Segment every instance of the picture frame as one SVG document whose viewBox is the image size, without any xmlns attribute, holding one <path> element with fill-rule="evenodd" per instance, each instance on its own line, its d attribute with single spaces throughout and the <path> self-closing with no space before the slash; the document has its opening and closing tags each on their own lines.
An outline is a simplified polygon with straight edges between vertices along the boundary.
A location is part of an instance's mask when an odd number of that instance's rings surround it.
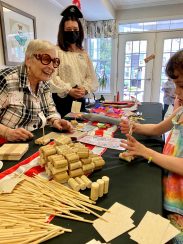
<svg viewBox="0 0 183 244">
<path fill-rule="evenodd" d="M 0 1 L 0 10 L 2 37 L 3 45 L 4 59 L 5 65 L 12 66 L 20 64 L 24 61 L 25 57 L 25 51 L 30 40 L 35 39 L 36 39 L 37 36 L 36 31 L 36 19 L 35 17 L 4 2 Z"/>
</svg>

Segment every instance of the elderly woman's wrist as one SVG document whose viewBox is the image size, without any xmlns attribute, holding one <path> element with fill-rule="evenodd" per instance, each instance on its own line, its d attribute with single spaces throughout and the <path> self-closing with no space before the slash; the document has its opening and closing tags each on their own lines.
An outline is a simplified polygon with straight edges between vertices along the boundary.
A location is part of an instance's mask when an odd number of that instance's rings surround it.
<svg viewBox="0 0 183 244">
<path fill-rule="evenodd" d="M 54 127 L 54 124 L 56 120 L 61 120 L 58 118 L 52 118 L 49 120 L 49 124 L 53 127 Z"/>
<path fill-rule="evenodd" d="M 8 131 L 11 129 L 8 127 L 4 127 L 2 135 L 5 139 L 7 139 L 8 133 Z"/>
</svg>

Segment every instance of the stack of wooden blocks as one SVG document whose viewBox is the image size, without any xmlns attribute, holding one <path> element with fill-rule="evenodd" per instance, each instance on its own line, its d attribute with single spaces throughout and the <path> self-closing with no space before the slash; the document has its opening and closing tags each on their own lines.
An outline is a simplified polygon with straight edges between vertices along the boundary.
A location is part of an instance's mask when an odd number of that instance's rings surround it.
<svg viewBox="0 0 183 244">
<path fill-rule="evenodd" d="M 92 153 L 84 144 L 80 143 L 73 143 L 70 137 L 63 135 L 59 139 L 55 139 L 54 145 L 48 145 L 40 147 L 40 159 L 39 161 L 40 165 L 44 166 L 47 174 L 52 178 L 57 181 L 62 183 L 67 182 L 69 178 L 73 178 L 78 177 L 91 173 L 95 170 L 103 167 L 105 163 L 102 157 Z"/>
</svg>

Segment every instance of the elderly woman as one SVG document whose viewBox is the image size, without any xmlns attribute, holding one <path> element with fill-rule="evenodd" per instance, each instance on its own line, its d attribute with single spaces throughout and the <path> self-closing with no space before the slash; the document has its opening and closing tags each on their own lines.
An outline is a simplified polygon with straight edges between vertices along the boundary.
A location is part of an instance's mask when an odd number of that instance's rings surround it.
<svg viewBox="0 0 183 244">
<path fill-rule="evenodd" d="M 33 137 L 32 131 L 39 128 L 47 122 L 54 127 L 60 130 L 72 130 L 71 124 L 65 120 L 61 119 L 59 114 L 57 112 L 53 101 L 51 97 L 50 89 L 48 81 L 49 81 L 56 68 L 59 66 L 60 62 L 54 45 L 47 41 L 39 40 L 32 40 L 28 45 L 25 55 L 25 61 L 22 66 L 18 66 L 6 68 L 0 71 L 0 135 L 10 141 L 24 141 Z"/>
</svg>

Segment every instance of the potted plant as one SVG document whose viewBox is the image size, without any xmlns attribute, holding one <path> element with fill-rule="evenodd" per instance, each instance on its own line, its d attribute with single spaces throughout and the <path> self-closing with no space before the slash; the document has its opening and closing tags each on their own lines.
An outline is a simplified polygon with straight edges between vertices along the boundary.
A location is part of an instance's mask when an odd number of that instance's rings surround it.
<svg viewBox="0 0 183 244">
<path fill-rule="evenodd" d="M 107 82 L 107 77 L 105 69 L 105 65 L 103 65 L 103 68 L 98 69 L 98 63 L 95 70 L 95 71 L 98 78 L 99 85 L 99 89 L 100 87 L 102 91 L 103 90 L 106 88 Z"/>
</svg>

